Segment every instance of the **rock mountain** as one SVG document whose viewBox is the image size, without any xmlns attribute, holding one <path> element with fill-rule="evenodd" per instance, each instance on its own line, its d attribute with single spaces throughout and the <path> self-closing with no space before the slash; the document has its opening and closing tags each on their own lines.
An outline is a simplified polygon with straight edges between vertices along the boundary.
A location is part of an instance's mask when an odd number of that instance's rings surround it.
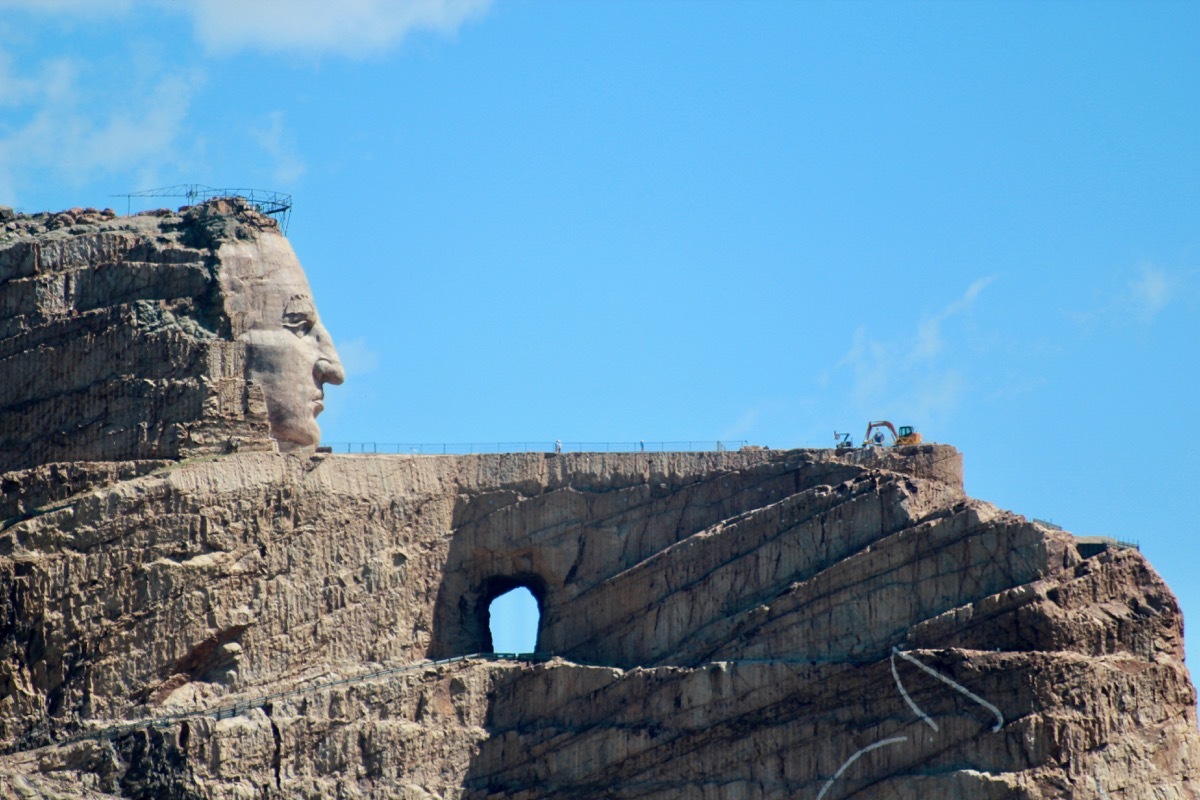
<svg viewBox="0 0 1200 800">
<path fill-rule="evenodd" d="M 961 455 L 951 447 L 691 453 L 532 453 L 464 456 L 332 455 L 311 449 L 323 383 L 340 381 L 340 364 L 271 221 L 239 201 L 127 218 L 86 210 L 28 217 L 0 214 L 0 613 L 0 794 L 26 798 L 699 798 L 706 800 L 909 798 L 1158 798 L 1200 798 L 1200 748 L 1195 691 L 1183 662 L 1182 618 L 1173 596 L 1139 552 L 1050 529 L 964 495 Z M 512 586 L 528 586 L 541 606 L 537 659 L 489 658 L 488 603 Z"/>
</svg>

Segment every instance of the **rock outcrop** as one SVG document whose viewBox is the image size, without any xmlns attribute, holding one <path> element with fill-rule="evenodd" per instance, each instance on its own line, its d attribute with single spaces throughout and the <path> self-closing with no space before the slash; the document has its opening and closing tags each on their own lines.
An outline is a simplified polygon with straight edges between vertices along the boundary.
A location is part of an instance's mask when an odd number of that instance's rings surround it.
<svg viewBox="0 0 1200 800">
<path fill-rule="evenodd" d="M 341 383 L 341 366 L 316 315 L 302 271 L 275 222 L 237 198 L 225 198 L 173 212 L 162 210 L 124 218 L 90 208 L 29 216 L 0 215 L 0 395 L 0 472 L 51 463 L 192 457 L 204 454 L 315 444 L 322 382 Z"/>
<path fill-rule="evenodd" d="M 270 221 L 234 198 L 126 219 L 88 209 L 29 217 L 0 213 L 0 734 L 0 796 L 30 798 L 620 798 L 728 800 L 881 798 L 1186 799 L 1200 798 L 1200 738 L 1177 601 L 1138 551 L 1077 539 L 964 496 L 959 452 L 945 445 L 859 450 L 383 456 L 315 453 L 324 383 L 340 383 L 343 374 L 293 253 Z M 540 606 L 537 655 L 497 660 L 489 631 L 490 601 L 517 585 L 531 589 Z"/>
<path fill-rule="evenodd" d="M 244 379 L 244 349 L 227 339 L 228 322 L 223 312 L 210 248 L 179 215 L 153 214 L 119 218 L 109 211 L 76 208 L 66 212 L 16 218 L 0 225 L 0 398 L 0 471 L 47 463 L 173 457 L 220 451 L 234 437 L 262 446 L 268 441 L 262 394 L 252 395 Z"/>
<path fill-rule="evenodd" d="M 1200 775 L 1200 740 L 1175 599 L 1137 551 L 1114 548 L 1083 559 L 1072 538 L 963 496 L 955 450 L 933 444 L 901 452 L 765 451 L 695 454 L 526 454 L 448 457 L 241 453 L 134 474 L 114 468 L 103 487 L 90 472 L 81 491 L 20 512 L 0 535 L 0 578 L 6 623 L 0 648 L 0 735 L 11 754 L 0 760 L 0 777 L 34 796 L 217 797 L 839 798 L 854 797 L 1193 798 Z M 540 599 L 543 662 L 499 663 L 474 657 L 380 676 L 383 669 L 488 650 L 487 602 L 512 585 L 528 585 Z M 148 722 L 92 740 L 53 744 L 122 721 L 183 714 L 241 702 L 240 714 Z M 6 475 L 9 485 L 44 484 L 44 469 Z"/>
</svg>

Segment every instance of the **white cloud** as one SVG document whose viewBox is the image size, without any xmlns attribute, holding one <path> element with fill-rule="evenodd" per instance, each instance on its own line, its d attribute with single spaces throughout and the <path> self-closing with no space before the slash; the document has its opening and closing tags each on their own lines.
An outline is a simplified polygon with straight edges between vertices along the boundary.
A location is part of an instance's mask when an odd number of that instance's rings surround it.
<svg viewBox="0 0 1200 800">
<path fill-rule="evenodd" d="M 14 74 L 7 60 L 0 56 L 0 75 L 13 90 L 0 90 L 0 102 L 7 104 L 6 124 L 0 127 L 0 197 L 16 205 L 20 187 L 47 175 L 67 186 L 79 186 L 99 174 L 131 170 L 151 181 L 159 170 L 176 163 L 179 140 L 194 90 L 202 79 L 197 73 L 165 72 L 145 81 L 130 80 L 116 93 L 108 86 L 104 105 L 96 102 L 83 77 L 90 73 L 85 63 L 65 58 L 48 61 L 27 75 Z"/>
<path fill-rule="evenodd" d="M 918 332 L 912 356 L 919 359 L 927 359 L 936 356 L 944 346 L 941 329 L 946 320 L 969 309 L 983 290 L 995 280 L 995 276 L 988 276 L 977 280 L 970 285 L 963 296 L 952 302 L 938 313 L 921 321 L 918 326 Z"/>
<path fill-rule="evenodd" d="M 1127 268 L 1115 275 L 1104 285 L 1094 289 L 1091 296 L 1093 301 L 1089 308 L 1064 310 L 1064 314 L 1086 338 L 1108 328 L 1123 328 L 1130 325 L 1151 325 L 1169 306 L 1178 305 L 1194 310 L 1200 300 L 1200 284 L 1195 280 L 1200 271 L 1174 270 L 1165 269 L 1144 261 L 1136 269 Z"/>
<path fill-rule="evenodd" d="M 466 22 L 483 15 L 491 0 L 322 0 L 195 0 L 171 6 L 192 15 L 198 40 L 211 51 L 226 53 L 249 48 L 270 52 L 293 51 L 361 56 L 379 52 L 399 43 L 411 32 L 426 29 L 449 35 Z"/>
<path fill-rule="evenodd" d="M 379 356 L 367 344 L 365 338 L 360 337 L 340 343 L 336 348 L 344 369 L 348 377 L 368 373 L 376 369 L 379 364 Z"/>
<path fill-rule="evenodd" d="M 920 319 L 911 335 L 886 340 L 873 338 L 864 325 L 856 329 L 850 348 L 829 373 L 819 376 L 818 384 L 824 389 L 837 384 L 836 375 L 844 370 L 850 374 L 846 402 L 860 415 L 877 419 L 880 414 L 898 413 L 911 422 L 930 422 L 956 408 L 968 390 L 968 383 L 961 370 L 949 364 L 952 348 L 948 348 L 944 328 L 954 318 L 964 314 L 973 306 L 983 290 L 995 280 L 995 276 L 988 276 L 973 282 L 963 294 L 935 314 Z"/>
<path fill-rule="evenodd" d="M 125 13 L 132 7 L 134 0 L 106 0 L 99 2 L 92 0 L 0 0 L 0 9 L 13 9 L 48 14 L 69 14 L 73 17 L 91 19 Z"/>
<path fill-rule="evenodd" d="M 42 84 L 35 78 L 14 74 L 11 57 L 0 51 L 0 106 L 12 106 L 22 104 L 39 95 L 43 89 Z"/>
<path fill-rule="evenodd" d="M 1176 288 L 1175 283 L 1165 270 L 1149 264 L 1142 264 L 1139 277 L 1129 282 L 1127 298 L 1134 315 L 1142 321 L 1151 321 L 1171 301 Z"/>
<path fill-rule="evenodd" d="M 255 140 L 275 161 L 274 179 L 281 184 L 289 184 L 299 179 L 307 169 L 303 160 L 295 151 L 294 141 L 284 127 L 284 115 L 282 111 L 273 111 L 265 116 L 263 125 L 252 127 L 250 133 Z"/>
<path fill-rule="evenodd" d="M 887 392 L 887 387 L 891 384 L 890 373 L 896 361 L 895 347 L 871 338 L 866 327 L 860 325 L 855 332 L 850 349 L 835 365 L 835 372 L 842 368 L 849 368 L 853 374 L 852 394 L 856 402 L 860 404 L 869 405 Z"/>
<path fill-rule="evenodd" d="M 484 15 L 493 0 L 303 0 L 126 0 L 0 0 L 0 8 L 79 19 L 119 16 L 139 7 L 150 9 L 151 13 L 176 12 L 191 16 L 197 38 L 210 52 L 227 53 L 250 49 L 271 52 L 332 53 L 356 58 L 381 52 L 401 42 L 411 33 L 425 29 L 449 36 L 465 23 Z"/>
</svg>

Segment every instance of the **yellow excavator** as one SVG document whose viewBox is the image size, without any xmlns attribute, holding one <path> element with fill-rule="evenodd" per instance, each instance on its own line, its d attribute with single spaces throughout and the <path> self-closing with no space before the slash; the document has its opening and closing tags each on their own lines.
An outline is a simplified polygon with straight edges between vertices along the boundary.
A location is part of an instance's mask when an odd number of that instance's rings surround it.
<svg viewBox="0 0 1200 800">
<path fill-rule="evenodd" d="M 870 422 L 862 441 L 864 447 L 875 446 L 903 446 L 920 444 L 923 436 L 911 426 L 900 426 L 898 430 L 890 421 L 883 420 Z M 885 428 L 893 434 L 889 443 L 883 432 Z"/>
</svg>

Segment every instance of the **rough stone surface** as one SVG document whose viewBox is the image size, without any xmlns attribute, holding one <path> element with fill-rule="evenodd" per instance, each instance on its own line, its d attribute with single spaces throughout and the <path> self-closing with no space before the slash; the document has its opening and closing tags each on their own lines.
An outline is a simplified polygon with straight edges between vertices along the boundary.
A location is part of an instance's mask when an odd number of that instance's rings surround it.
<svg viewBox="0 0 1200 800">
<path fill-rule="evenodd" d="M 341 383 L 341 366 L 316 315 L 300 265 L 272 219 L 257 213 L 243 201 L 231 197 L 171 212 L 163 210 L 125 218 L 88 208 L 29 216 L 0 215 L 0 472 L 51 463 L 188 457 L 234 450 L 316 444 L 321 382 Z"/>
<path fill-rule="evenodd" d="M 960 456 L 951 447 L 930 445 L 900 450 L 634 454 L 524 454 L 445 457 L 240 453 L 190 462 L 33 469 L 4 475 L 7 520 L 0 535 L 0 743 L 0 784 L 14 797 L 706 798 L 1196 798 L 1200 761 L 1194 691 L 1183 662 L 1180 612 L 1171 593 L 1136 550 L 1110 549 L 1085 560 L 1068 533 L 1050 530 L 963 495 Z M 555 656 L 546 663 L 499 663 L 473 659 L 354 681 L 384 667 L 488 650 L 487 605 L 500 590 L 529 585 L 541 599 L 540 649 Z M 53 742 L 121 721 L 206 708 L 283 692 L 230 718 L 200 717 L 57 746 Z"/>
<path fill-rule="evenodd" d="M 87 208 L 26 217 L 0 208 L 0 793 L 0 797 L 206 800 L 288 798 L 661 798 L 672 800 L 1053 798 L 1189 800 L 1200 797 L 1200 751 L 1195 692 L 1183 663 L 1182 619 L 1175 598 L 1138 552 L 1052 530 L 964 496 L 961 455 L 949 446 L 773 452 L 391 456 L 315 454 L 324 385 L 344 376 L 293 252 L 271 223 L 238 200 L 124 218 Z M 538 659 L 490 659 L 489 602 L 514 586 L 528 586 L 539 600 Z"/>
</svg>

